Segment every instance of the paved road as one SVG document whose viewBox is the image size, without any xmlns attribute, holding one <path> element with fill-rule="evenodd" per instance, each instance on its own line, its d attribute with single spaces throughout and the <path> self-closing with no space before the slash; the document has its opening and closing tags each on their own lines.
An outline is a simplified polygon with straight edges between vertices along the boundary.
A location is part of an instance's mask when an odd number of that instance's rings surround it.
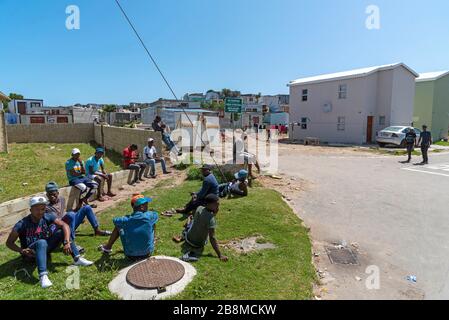
<svg viewBox="0 0 449 320">
<path fill-rule="evenodd" d="M 435 154 L 430 157 L 431 167 L 424 167 L 399 163 L 402 158 L 390 156 L 383 156 L 324 154 L 312 154 L 302 151 L 300 147 L 293 147 L 282 145 L 280 149 L 280 172 L 310 181 L 308 188 L 294 203 L 305 222 L 311 227 L 314 240 L 328 242 L 344 240 L 348 243 L 356 242 L 365 254 L 362 263 L 363 267 L 370 265 L 379 266 L 381 273 L 381 290 L 367 290 L 363 281 L 358 283 L 354 279 L 354 273 L 360 274 L 361 268 L 349 272 L 340 267 L 330 266 L 330 271 L 337 280 L 333 288 L 333 298 L 342 299 L 377 299 L 381 298 L 394 299 L 422 298 L 429 299 L 449 298 L 449 154 Z M 417 284 L 412 284 L 405 279 L 409 275 L 416 275 L 418 280 Z M 421 162 L 418 157 L 414 162 Z"/>
</svg>

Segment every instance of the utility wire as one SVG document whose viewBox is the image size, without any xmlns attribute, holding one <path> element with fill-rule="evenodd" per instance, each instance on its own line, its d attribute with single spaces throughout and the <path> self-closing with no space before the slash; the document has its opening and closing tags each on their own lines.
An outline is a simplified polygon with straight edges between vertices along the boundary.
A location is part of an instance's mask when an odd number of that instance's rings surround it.
<svg viewBox="0 0 449 320">
<path fill-rule="evenodd" d="M 124 9 L 120 4 L 119 0 L 114 0 L 125 18 L 137 37 L 150 59 L 154 65 L 177 102 L 180 102 L 172 87 L 162 71 L 143 40 L 134 26 L 134 25 Z M 181 103 L 180 106 L 192 127 L 192 134 L 194 130 L 194 126 L 193 122 Z M 226 182 L 229 182 L 215 159 L 211 154 L 210 156 Z M 202 138 L 201 134 L 198 133 L 198 129 L 196 132 L 201 141 L 202 145 L 206 146 Z"/>
</svg>

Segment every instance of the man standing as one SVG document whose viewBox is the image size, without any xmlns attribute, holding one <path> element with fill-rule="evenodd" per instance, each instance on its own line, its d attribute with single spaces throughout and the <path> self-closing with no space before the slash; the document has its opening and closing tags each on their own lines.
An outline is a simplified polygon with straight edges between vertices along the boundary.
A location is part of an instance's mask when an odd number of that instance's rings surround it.
<svg viewBox="0 0 449 320">
<path fill-rule="evenodd" d="M 46 212 L 54 215 L 65 222 L 70 226 L 72 238 L 75 239 L 75 232 L 78 228 L 84 221 L 87 218 L 94 231 L 94 236 L 107 236 L 112 233 L 109 231 L 103 231 L 99 228 L 99 224 L 96 218 L 95 214 L 90 206 L 85 206 L 76 212 L 66 212 L 66 201 L 64 197 L 60 196 L 59 191 L 58 185 L 54 182 L 49 182 L 45 188 L 47 197 L 49 201 L 46 207 Z"/>
<path fill-rule="evenodd" d="M 158 220 L 158 215 L 156 212 L 148 211 L 148 204 L 153 200 L 142 195 L 137 195 L 132 198 L 131 203 L 134 212 L 128 216 L 116 218 L 113 221 L 115 228 L 107 244 L 101 245 L 98 249 L 105 254 L 111 254 L 113 246 L 120 236 L 125 255 L 131 260 L 136 261 L 145 259 L 152 255 L 154 251 L 156 232 L 156 224 Z"/>
<path fill-rule="evenodd" d="M 52 215 L 45 212 L 47 202 L 44 197 L 34 197 L 30 199 L 30 214 L 18 222 L 13 228 L 6 242 L 6 246 L 13 251 L 20 253 L 25 261 L 36 261 L 41 287 L 46 288 L 52 286 L 52 282 L 48 279 L 47 262 L 47 255 L 59 247 L 62 242 L 64 254 L 72 256 L 76 266 L 89 266 L 94 263 L 87 260 L 80 256 L 76 245 L 71 235 L 70 228 L 66 223 Z M 17 239 L 20 239 L 20 247 L 16 245 Z"/>
<path fill-rule="evenodd" d="M 84 163 L 81 159 L 80 154 L 81 153 L 79 149 L 76 148 L 72 150 L 72 157 L 66 162 L 65 167 L 68 180 L 70 185 L 80 190 L 80 196 L 78 205 L 75 211 L 78 211 L 82 206 L 84 202 L 85 205 L 89 205 L 88 201 L 98 187 L 98 183 L 84 176 L 86 172 L 84 165 Z M 91 205 L 92 208 L 96 208 L 96 205 Z M 82 196 L 85 192 L 86 194 L 84 197 Z"/>
<path fill-rule="evenodd" d="M 134 144 L 130 146 L 129 146 L 123 150 L 124 164 L 124 168 L 127 169 L 134 171 L 135 173 L 134 177 L 131 184 L 140 183 L 140 181 L 144 181 L 143 176 L 146 166 L 146 164 L 141 162 L 136 162 L 136 160 L 139 160 L 139 155 L 138 152 L 137 154 L 138 146 Z"/>
<path fill-rule="evenodd" d="M 107 182 L 108 191 L 106 195 L 110 197 L 115 197 L 116 195 L 111 191 L 112 183 L 112 174 L 105 173 L 104 164 L 104 158 L 103 160 L 104 153 L 104 149 L 100 147 L 96 149 L 95 155 L 89 158 L 86 162 L 87 173 L 88 173 L 87 177 L 92 180 L 94 180 L 99 184 L 98 193 L 98 200 L 102 202 L 104 201 L 103 195 L 105 195 L 104 190 L 101 190 L 101 178 Z"/>
<path fill-rule="evenodd" d="M 157 150 L 154 145 L 154 139 L 150 138 L 149 140 L 148 138 L 148 144 L 144 149 L 145 160 L 144 161 L 146 165 L 150 166 L 151 170 L 150 171 L 150 178 L 156 178 L 156 176 L 155 167 L 156 163 L 161 163 L 162 170 L 164 174 L 168 174 L 170 173 L 166 168 L 166 163 L 163 157 L 159 157 L 157 153 Z"/>
<path fill-rule="evenodd" d="M 204 199 L 205 207 L 198 207 L 193 217 L 189 217 L 189 220 L 181 237 L 175 237 L 172 239 L 176 242 L 180 242 L 185 241 L 182 247 L 182 251 L 183 255 L 181 259 L 187 262 L 196 262 L 204 250 L 204 248 L 207 243 L 208 237 L 211 243 L 211 244 L 219 259 L 224 262 L 228 261 L 227 257 L 221 254 L 217 240 L 215 236 L 215 231 L 217 226 L 216 221 L 216 216 L 219 210 L 219 197 L 213 194 L 210 194 Z"/>
<path fill-rule="evenodd" d="M 203 181 L 202 187 L 199 192 L 191 194 L 192 198 L 190 202 L 183 208 L 177 209 L 176 212 L 182 214 L 189 214 L 200 206 L 204 205 L 206 196 L 212 194 L 218 196 L 219 192 L 219 185 L 216 178 L 212 172 L 212 167 L 208 165 L 204 165 L 201 169 L 202 174 L 204 178 Z"/>
<path fill-rule="evenodd" d="M 412 152 L 414 151 L 414 147 L 416 144 L 416 140 L 417 136 L 415 131 L 414 128 L 409 128 L 406 134 L 405 139 L 408 156 L 408 160 L 404 163 L 410 163 L 410 162 L 412 158 Z"/>
<path fill-rule="evenodd" d="M 421 133 L 418 145 L 421 144 L 421 150 L 423 158 L 423 162 L 420 164 L 424 165 L 428 165 L 428 151 L 432 143 L 432 139 L 431 132 L 427 131 L 427 125 L 423 125 L 423 130 Z"/>
</svg>

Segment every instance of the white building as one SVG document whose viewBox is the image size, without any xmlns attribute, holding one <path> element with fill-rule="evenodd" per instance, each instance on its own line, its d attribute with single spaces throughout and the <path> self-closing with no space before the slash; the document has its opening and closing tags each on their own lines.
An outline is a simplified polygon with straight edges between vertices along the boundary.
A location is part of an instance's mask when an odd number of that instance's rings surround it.
<svg viewBox="0 0 449 320">
<path fill-rule="evenodd" d="M 44 102 L 40 99 L 14 99 L 9 102 L 7 120 L 8 124 L 46 124 L 69 123 L 74 123 L 73 108 L 69 107 L 44 107 Z"/>
<path fill-rule="evenodd" d="M 319 138 L 322 143 L 344 143 L 357 144 L 372 143 L 375 139 L 376 132 L 392 125 L 411 125 L 413 118 L 413 114 L 415 90 L 415 80 L 419 75 L 406 65 L 402 63 L 394 64 L 361 69 L 300 79 L 292 81 L 288 84 L 290 88 L 290 120 L 293 124 L 290 129 L 290 138 L 301 141 L 308 137 Z"/>
</svg>

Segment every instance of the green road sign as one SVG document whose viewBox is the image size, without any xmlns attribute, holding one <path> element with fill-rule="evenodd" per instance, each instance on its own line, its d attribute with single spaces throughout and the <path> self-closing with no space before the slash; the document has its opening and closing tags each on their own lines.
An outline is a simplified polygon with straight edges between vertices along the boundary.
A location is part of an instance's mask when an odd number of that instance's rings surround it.
<svg viewBox="0 0 449 320">
<path fill-rule="evenodd" d="M 225 101 L 225 112 L 230 113 L 242 113 L 242 109 L 243 101 L 241 98 L 226 98 Z"/>
</svg>

